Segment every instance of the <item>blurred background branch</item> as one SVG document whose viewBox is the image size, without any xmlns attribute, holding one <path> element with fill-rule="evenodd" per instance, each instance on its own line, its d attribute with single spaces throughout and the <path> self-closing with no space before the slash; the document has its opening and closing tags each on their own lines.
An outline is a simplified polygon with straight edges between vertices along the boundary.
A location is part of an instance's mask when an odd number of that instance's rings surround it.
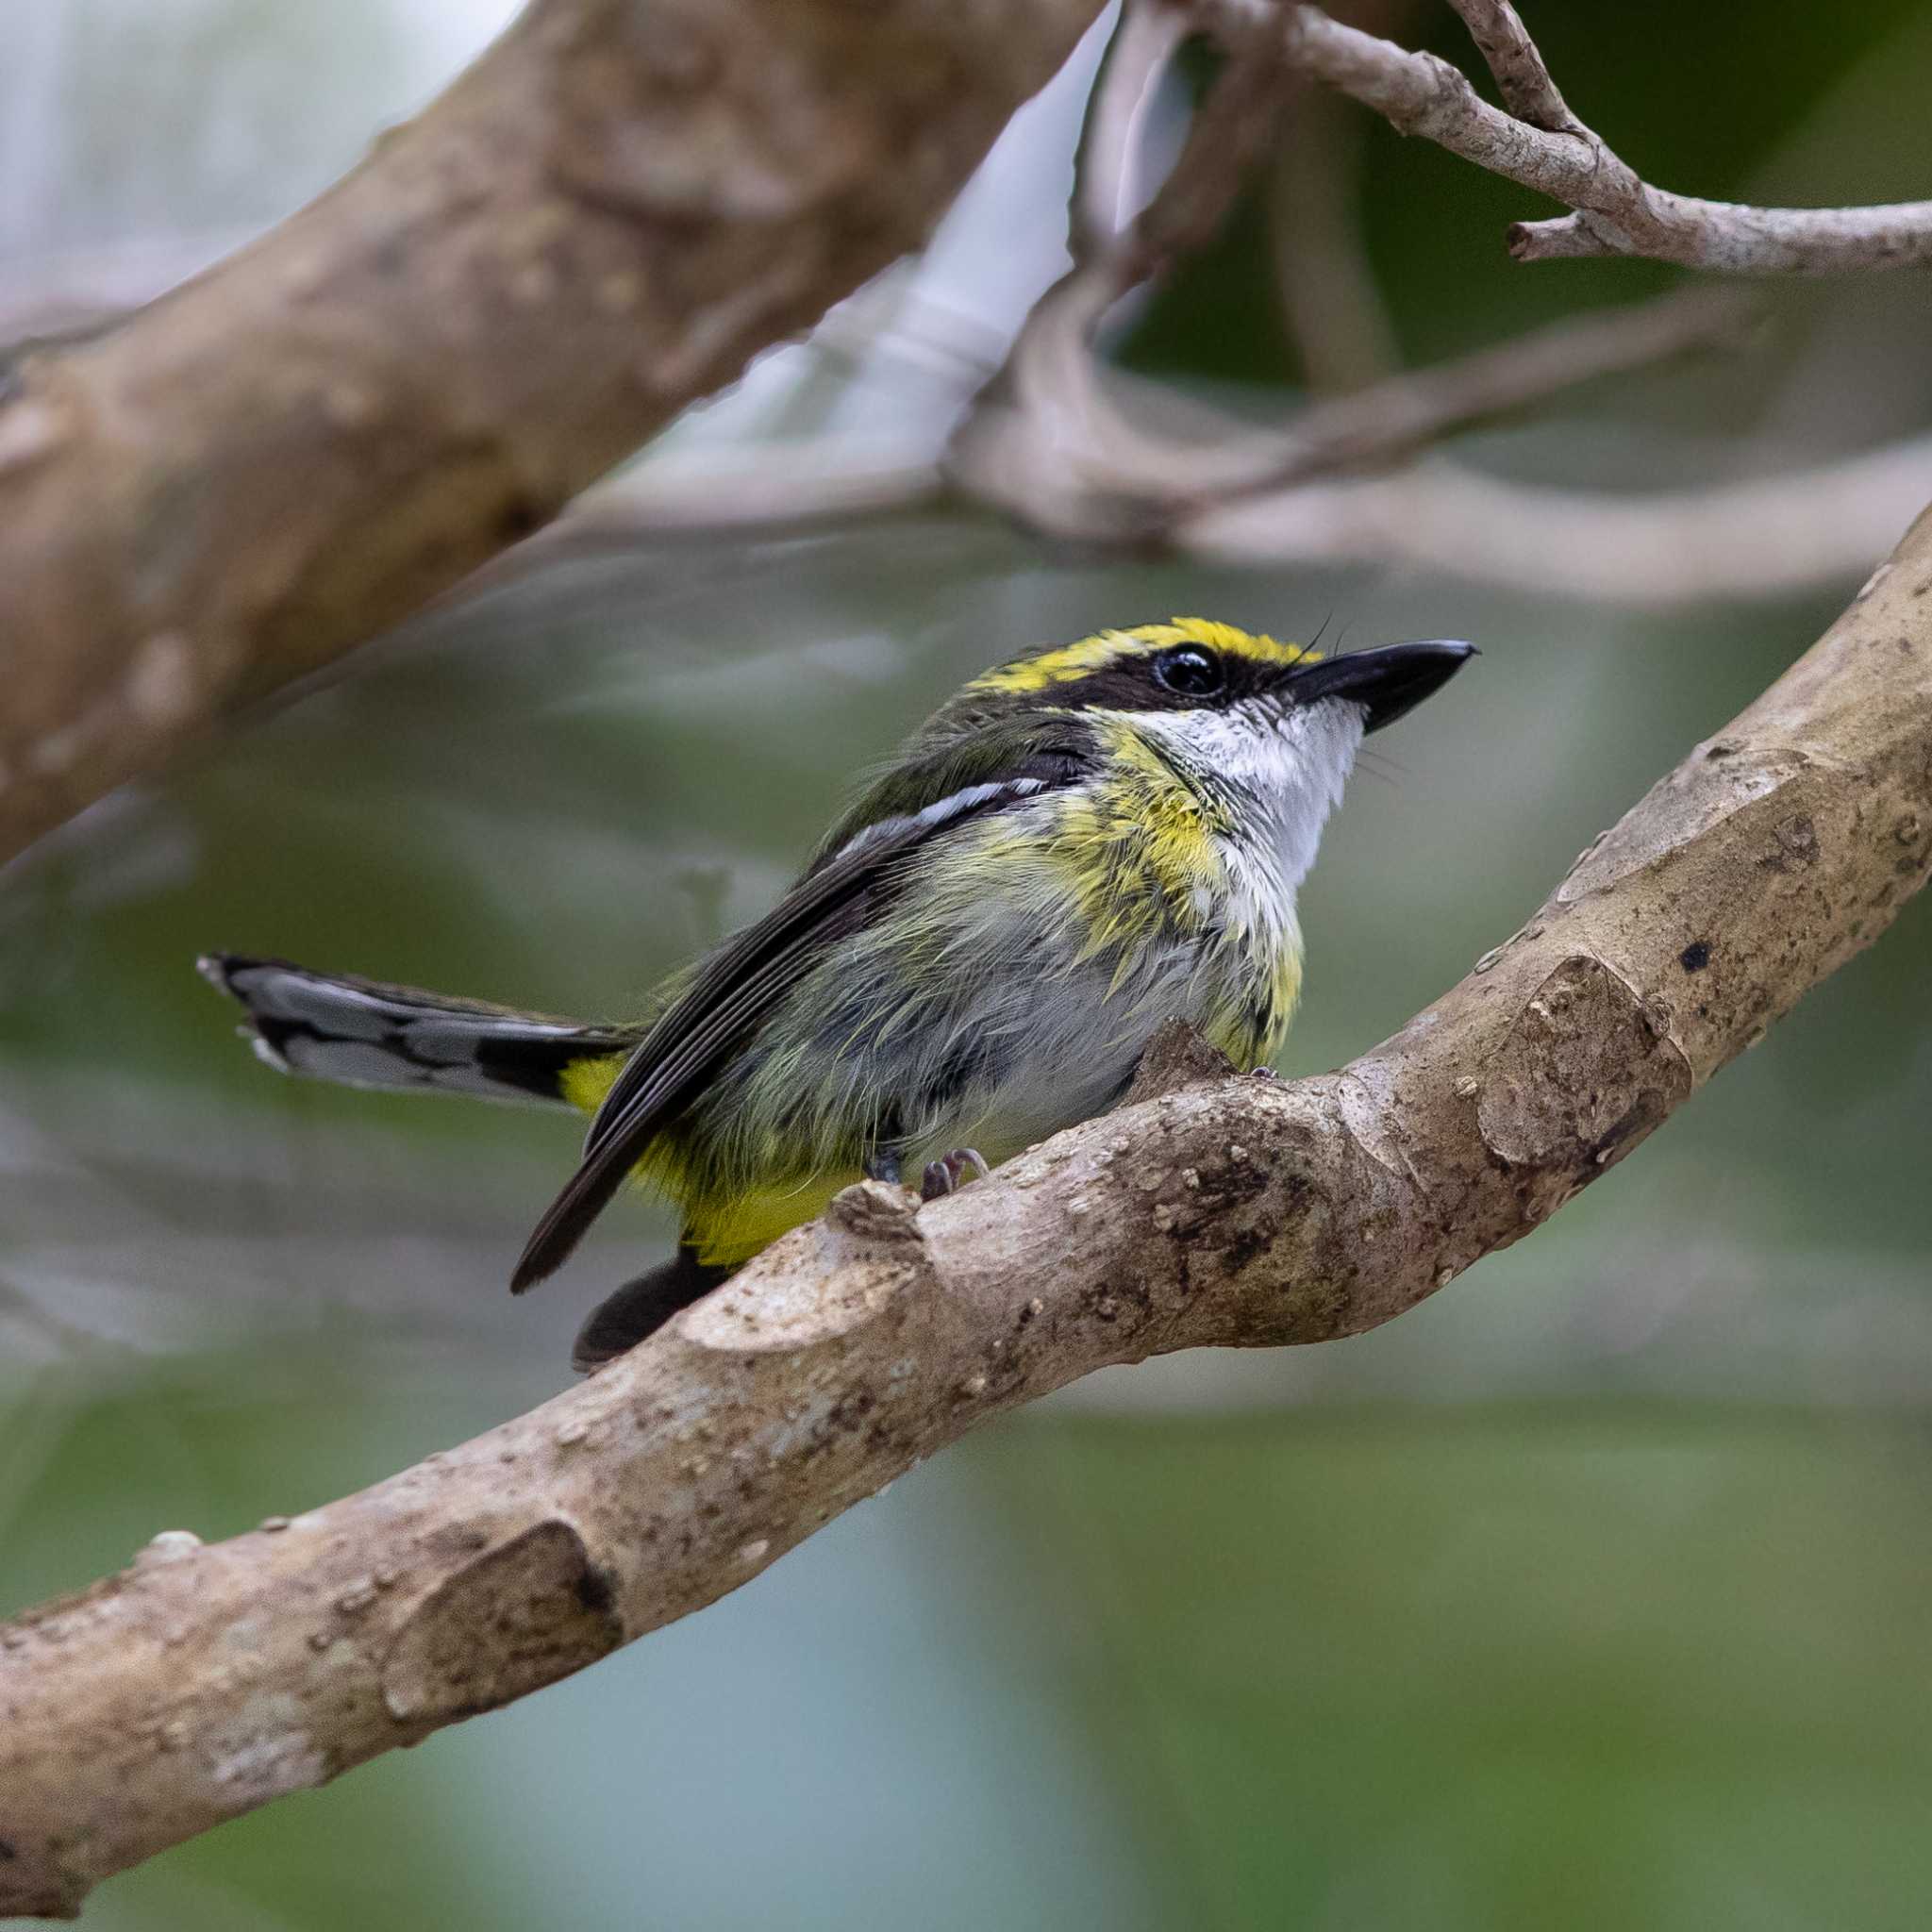
<svg viewBox="0 0 1932 1932">
<path fill-rule="evenodd" d="M 115 327 L 20 358 L 0 398 L 0 633 L 9 641 L 7 707 L 0 716 L 0 860 L 166 754 L 225 709 L 330 661 L 535 526 L 659 425 L 924 239 L 1017 105 L 1050 76 L 1100 0 L 890 7 L 858 24 L 836 8 L 644 4 L 644 0 L 534 0 L 513 27 L 433 108 L 386 138 L 358 172 L 259 242 Z"/>
<path fill-rule="evenodd" d="M 1775 596 L 1866 567 L 1932 493 L 1932 447 L 1922 438 L 1793 475 L 1643 496 L 1515 487 L 1438 461 L 1382 474 L 1455 432 L 1546 401 L 1572 387 L 1744 340 L 1755 307 L 1725 294 L 1693 291 L 1574 319 L 1424 371 L 1367 379 L 1388 355 L 1356 228 L 1328 211 L 1305 235 L 1307 259 L 1281 258 L 1282 307 L 1318 369 L 1331 342 L 1353 393 L 1312 406 L 1281 428 L 1258 432 L 1100 362 L 1096 339 L 1118 300 L 1210 236 L 1288 106 L 1288 77 L 1262 6 L 1205 13 L 1233 35 L 1222 77 L 1195 111 L 1189 143 L 1146 208 L 1145 106 L 1203 15 L 1171 0 L 1133 0 L 1124 8 L 1087 116 L 1071 204 L 1072 271 L 1033 307 L 998 376 L 969 401 L 944 452 L 772 450 L 739 457 L 725 474 L 665 463 L 599 488 L 573 513 L 465 590 L 491 590 L 561 555 L 704 535 L 731 536 L 959 501 L 1000 510 L 1040 535 L 1257 563 L 1378 560 L 1431 566 L 1479 581 L 1638 604 Z M 1561 100 L 1511 8 L 1464 8 L 1477 41 L 1520 102 Z M 1303 99 L 1281 154 L 1302 158 L 1294 178 L 1318 208 L 1346 175 L 1335 155 L 1340 125 L 1321 99 Z M 1304 24 L 1315 39 L 1289 44 L 1313 73 L 1401 120 L 1391 90 L 1364 92 L 1355 65 L 1321 54 L 1339 45 L 1359 61 L 1359 33 Z M 1377 52 L 1410 87 L 1441 61 Z M 1277 176 L 1278 235 L 1294 235 L 1298 208 Z M 1371 473 L 1347 485 L 1299 487 L 1349 471 Z M 1318 320 L 1315 304 L 1347 305 Z"/>
<path fill-rule="evenodd" d="M 944 454 L 771 452 L 744 458 L 724 476 L 666 465 L 603 488 L 573 517 L 487 575 L 476 588 L 491 589 L 563 552 L 798 525 L 960 500 L 1000 510 L 1041 535 L 1255 563 L 1379 560 L 1429 565 L 1480 581 L 1641 604 L 1777 595 L 1867 566 L 1932 493 L 1932 448 L 1922 438 L 1801 474 L 1636 498 L 1513 487 L 1435 461 L 1391 476 L 1380 474 L 1455 432 L 1546 401 L 1571 387 L 1743 340 L 1755 308 L 1724 294 L 1694 291 L 1564 322 L 1429 370 L 1368 380 L 1388 356 L 1355 228 L 1328 211 L 1316 216 L 1306 260 L 1282 258 L 1281 300 L 1318 370 L 1330 342 L 1354 391 L 1262 433 L 1102 365 L 1096 339 L 1118 300 L 1214 233 L 1257 154 L 1274 139 L 1290 92 L 1270 6 L 1191 8 L 1174 0 L 1128 0 L 1089 108 L 1071 204 L 1072 271 L 1034 306 L 997 378 L 968 402 Z M 1408 128 L 1422 75 L 1453 72 L 1432 56 L 1416 58 L 1299 8 L 1287 58 Z M 1195 111 L 1189 143 L 1144 210 L 1146 102 L 1204 20 L 1227 39 L 1223 75 Z M 1485 4 L 1459 8 L 1516 110 L 1563 116 L 1563 133 L 1595 142 L 1570 115 L 1513 8 Z M 1281 154 L 1302 158 L 1295 180 L 1318 208 L 1347 172 L 1337 161 L 1338 125 L 1321 99 L 1303 99 Z M 1874 246 L 1868 258 L 1834 258 L 1837 269 L 1898 265 L 1898 253 Z M 1297 210 L 1277 175 L 1278 235 L 1294 235 Z M 1347 471 L 1372 473 L 1352 484 L 1304 490 L 1314 479 Z M 1932 209 L 1928 204 L 1882 211 L 1890 228 Z M 1650 192 L 1631 175 L 1615 190 L 1626 203 Z M 1314 304 L 1341 302 L 1341 315 L 1316 320 Z M 1441 81 L 1460 104 L 1466 81 Z"/>
<path fill-rule="evenodd" d="M 585 492 L 558 520 L 451 592 L 458 603 L 569 558 L 707 536 L 735 540 L 955 503 L 999 511 L 1044 537 L 1248 563 L 1381 560 L 1439 567 L 1481 581 L 1646 604 L 1779 593 L 1867 565 L 1932 491 L 1932 454 L 1921 438 L 1815 470 L 1627 498 L 1471 478 L 1441 462 L 1400 468 L 1447 437 L 1548 402 L 1571 388 L 1742 341 L 1750 308 L 1705 291 L 1574 318 L 1417 372 L 1392 372 L 1357 236 L 1324 200 L 1346 176 L 1344 137 L 1325 100 L 1288 105 L 1300 70 L 1471 160 L 1552 192 L 1594 196 L 1567 221 L 1522 231 L 1585 236 L 1560 253 L 1616 247 L 1692 265 L 1805 272 L 1902 265 L 1932 203 L 1868 210 L 1861 254 L 1834 210 L 1822 253 L 1799 237 L 1760 257 L 1718 249 L 1711 233 L 1768 235 L 1790 211 L 1718 208 L 1649 190 L 1573 116 L 1514 9 L 1489 0 L 1458 6 L 1509 107 L 1491 108 L 1454 68 L 1305 8 L 1128 0 L 1097 82 L 1074 171 L 1068 274 L 1037 301 L 992 380 L 971 357 L 953 362 L 954 397 L 923 440 L 867 445 L 813 437 L 710 462 L 649 464 Z M 514 516 L 487 489 L 461 510 L 467 532 L 370 550 L 343 524 L 375 508 L 366 492 L 310 505 L 308 537 L 282 519 L 279 558 L 240 608 L 183 569 L 172 587 L 115 597 L 96 534 L 84 569 L 45 533 L 99 457 L 67 436 L 82 402 L 58 392 L 89 366 L 85 345 L 48 355 L 47 334 L 98 337 L 103 393 L 152 360 L 227 354 L 232 305 L 219 277 L 123 331 L 116 305 L 206 258 L 207 244 L 58 259 L 15 275 L 0 322 L 22 336 L 0 446 L 13 481 L 15 634 L 25 640 L 0 762 L 0 855 L 158 758 L 236 699 L 326 661 L 384 615 L 460 572 L 461 544 L 490 546 L 551 514 L 550 456 L 522 449 Z M 1261 429 L 1104 362 L 1099 337 L 1121 300 L 1212 238 L 1264 149 L 1303 157 L 1295 180 L 1316 211 L 1304 229 L 1276 170 L 1277 245 L 1299 232 L 1307 259 L 1282 258 L 1278 289 L 1320 384 L 1328 343 L 1355 378 L 1289 420 Z M 1217 42 L 1222 67 L 1156 192 L 1147 108 L 1194 35 Z M 389 405 L 330 366 L 301 434 L 349 449 L 386 434 Z M 723 360 L 703 355 L 620 430 L 608 410 L 569 454 L 581 479 L 608 449 L 726 374 L 743 342 Z M 130 530 L 167 491 L 169 439 L 215 434 L 185 422 L 151 425 L 153 475 L 122 485 Z M 818 278 L 757 326 L 774 333 L 841 291 Z M 288 608 L 289 574 L 311 552 L 346 558 L 306 579 Z M 1004 90 L 1064 42 L 1065 24 L 998 79 Z M 249 255 L 230 270 L 267 291 L 283 272 Z M 175 310 L 192 297 L 216 318 L 204 341 Z M 426 447 L 392 487 L 440 473 Z M 380 159 L 358 189 L 375 206 L 388 193 Z M 914 193 L 930 223 L 949 175 Z M 266 354 L 263 381 L 309 390 Z M 541 34 L 509 42 L 518 59 L 540 60 Z M 84 611 L 88 648 L 66 647 Z M 991 125 L 989 99 L 965 140 Z M 603 264 L 606 290 L 629 271 Z"/>
</svg>

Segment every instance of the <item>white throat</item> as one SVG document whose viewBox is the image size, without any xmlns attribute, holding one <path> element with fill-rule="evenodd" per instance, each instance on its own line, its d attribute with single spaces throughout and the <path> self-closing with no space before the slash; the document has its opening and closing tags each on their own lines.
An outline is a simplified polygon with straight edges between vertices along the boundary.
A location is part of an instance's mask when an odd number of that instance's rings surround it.
<svg viewBox="0 0 1932 1932">
<path fill-rule="evenodd" d="M 1259 802 L 1265 818 L 1257 836 L 1245 841 L 1249 858 L 1268 866 L 1285 915 L 1291 920 L 1294 894 L 1313 865 L 1325 822 L 1341 796 L 1364 732 L 1364 716 L 1359 705 L 1341 699 L 1282 710 L 1264 700 L 1249 701 L 1224 712 L 1203 709 L 1162 714 L 1143 721 L 1143 728 L 1160 733 L 1191 763 L 1251 792 Z"/>
</svg>

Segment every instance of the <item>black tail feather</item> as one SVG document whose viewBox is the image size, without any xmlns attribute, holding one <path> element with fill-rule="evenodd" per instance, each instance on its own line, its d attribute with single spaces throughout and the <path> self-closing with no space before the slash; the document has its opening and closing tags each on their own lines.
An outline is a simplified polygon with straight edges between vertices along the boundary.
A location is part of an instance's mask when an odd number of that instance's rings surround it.
<svg viewBox="0 0 1932 1932">
<path fill-rule="evenodd" d="M 487 1003 L 347 975 L 320 974 L 280 959 L 212 953 L 198 961 L 203 976 L 243 1005 L 258 1057 L 284 1071 L 359 1087 L 455 1091 L 496 1099 L 531 1099 L 564 1105 L 563 1075 L 574 1062 L 628 1052 L 640 1037 L 639 1029 L 591 1025 Z"/>
</svg>

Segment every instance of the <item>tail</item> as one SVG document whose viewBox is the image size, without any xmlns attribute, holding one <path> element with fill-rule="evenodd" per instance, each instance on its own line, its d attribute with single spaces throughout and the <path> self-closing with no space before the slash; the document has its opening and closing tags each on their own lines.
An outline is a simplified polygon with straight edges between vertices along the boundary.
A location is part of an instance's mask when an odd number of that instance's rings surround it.
<svg viewBox="0 0 1932 1932">
<path fill-rule="evenodd" d="M 641 1029 L 591 1025 L 352 976 L 319 974 L 280 960 L 213 953 L 198 960 L 203 976 L 243 1005 L 257 1057 L 278 1070 L 363 1088 L 425 1090 L 568 1105 L 566 1074 L 576 1064 L 628 1053 L 641 1036 Z"/>
</svg>

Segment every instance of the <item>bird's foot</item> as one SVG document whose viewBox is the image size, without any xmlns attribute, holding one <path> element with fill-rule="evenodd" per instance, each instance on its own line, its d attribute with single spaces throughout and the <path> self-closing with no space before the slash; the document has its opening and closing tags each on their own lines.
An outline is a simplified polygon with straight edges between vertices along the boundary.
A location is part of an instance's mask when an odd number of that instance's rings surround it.
<svg viewBox="0 0 1932 1932">
<path fill-rule="evenodd" d="M 964 1148 L 956 1150 L 926 1164 L 923 1174 L 921 1191 L 922 1200 L 930 1201 L 957 1191 L 969 1169 L 982 1179 L 990 1176 L 990 1166 L 976 1150 Z"/>
</svg>

